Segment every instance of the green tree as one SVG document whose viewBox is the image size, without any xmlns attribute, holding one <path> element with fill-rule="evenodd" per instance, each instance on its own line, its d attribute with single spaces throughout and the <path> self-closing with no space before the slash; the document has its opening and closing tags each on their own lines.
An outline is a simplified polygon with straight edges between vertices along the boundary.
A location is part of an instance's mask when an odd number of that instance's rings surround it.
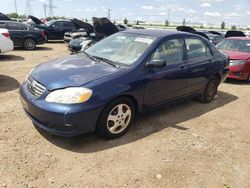
<svg viewBox="0 0 250 188">
<path fill-rule="evenodd" d="M 88 19 L 86 17 L 84 21 L 84 22 L 88 23 Z"/>
<path fill-rule="evenodd" d="M 124 22 L 125 25 L 129 24 L 128 23 L 128 21 L 126 17 L 123 22 Z"/>
<path fill-rule="evenodd" d="M 10 13 L 6 15 L 9 17 L 12 18 L 19 18 L 19 15 L 16 13 Z"/>
<path fill-rule="evenodd" d="M 232 25 L 231 29 L 234 30 L 238 29 L 237 28 L 236 25 Z"/>
<path fill-rule="evenodd" d="M 168 20 L 165 21 L 165 26 L 169 26 L 169 24 L 170 24 Z"/>
<path fill-rule="evenodd" d="M 221 24 L 221 29 L 225 29 L 225 22 L 223 20 Z"/>
<path fill-rule="evenodd" d="M 139 25 L 139 21 L 137 19 L 136 24 L 137 25 Z"/>
</svg>

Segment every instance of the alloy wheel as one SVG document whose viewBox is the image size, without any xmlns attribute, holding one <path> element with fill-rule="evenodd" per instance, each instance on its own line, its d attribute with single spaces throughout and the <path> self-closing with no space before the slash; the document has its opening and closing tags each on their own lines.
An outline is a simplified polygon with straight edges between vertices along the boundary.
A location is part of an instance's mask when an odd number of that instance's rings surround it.
<svg viewBox="0 0 250 188">
<path fill-rule="evenodd" d="M 130 108 L 127 104 L 119 104 L 115 106 L 110 112 L 107 119 L 107 127 L 110 133 L 114 134 L 118 134 L 125 130 L 128 126 L 131 120 L 132 114 L 132 112 Z"/>
</svg>

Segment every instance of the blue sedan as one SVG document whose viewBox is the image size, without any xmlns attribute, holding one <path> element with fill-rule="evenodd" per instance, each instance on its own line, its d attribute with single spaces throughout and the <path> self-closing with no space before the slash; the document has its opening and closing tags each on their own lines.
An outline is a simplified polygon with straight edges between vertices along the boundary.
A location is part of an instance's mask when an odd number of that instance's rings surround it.
<svg viewBox="0 0 250 188">
<path fill-rule="evenodd" d="M 206 39 L 194 34 L 163 30 L 130 30 L 115 34 L 97 43 L 82 53 L 44 63 L 39 65 L 28 75 L 26 80 L 21 85 L 20 90 L 23 107 L 28 116 L 32 121 L 34 125 L 46 131 L 56 135 L 67 136 L 73 136 L 84 133 L 95 131 L 101 136 L 109 139 L 116 138 L 125 134 L 134 122 L 137 113 L 141 113 L 164 104 L 182 99 L 193 97 L 197 97 L 202 103 L 208 103 L 212 101 L 216 95 L 219 84 L 224 81 L 227 76 L 228 70 L 228 58 L 222 54 Z"/>
</svg>

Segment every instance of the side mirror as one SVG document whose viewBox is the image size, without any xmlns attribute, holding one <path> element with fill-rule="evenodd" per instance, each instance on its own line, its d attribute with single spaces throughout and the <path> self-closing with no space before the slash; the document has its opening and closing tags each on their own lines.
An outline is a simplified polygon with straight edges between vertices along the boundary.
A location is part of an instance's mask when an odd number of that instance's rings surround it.
<svg viewBox="0 0 250 188">
<path fill-rule="evenodd" d="M 148 68 L 162 68 L 166 66 L 166 61 L 162 60 L 153 60 L 149 62 L 146 64 L 147 69 Z"/>
</svg>

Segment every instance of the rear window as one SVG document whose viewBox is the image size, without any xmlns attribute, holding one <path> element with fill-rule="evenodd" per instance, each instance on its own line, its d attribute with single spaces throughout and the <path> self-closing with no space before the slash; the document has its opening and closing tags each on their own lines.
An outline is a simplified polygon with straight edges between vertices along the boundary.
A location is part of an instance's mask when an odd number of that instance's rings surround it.
<svg viewBox="0 0 250 188">
<path fill-rule="evenodd" d="M 23 24 L 13 22 L 9 22 L 8 24 L 7 22 L 7 26 L 8 30 L 13 31 L 20 31 L 21 29 L 21 25 Z"/>
</svg>

